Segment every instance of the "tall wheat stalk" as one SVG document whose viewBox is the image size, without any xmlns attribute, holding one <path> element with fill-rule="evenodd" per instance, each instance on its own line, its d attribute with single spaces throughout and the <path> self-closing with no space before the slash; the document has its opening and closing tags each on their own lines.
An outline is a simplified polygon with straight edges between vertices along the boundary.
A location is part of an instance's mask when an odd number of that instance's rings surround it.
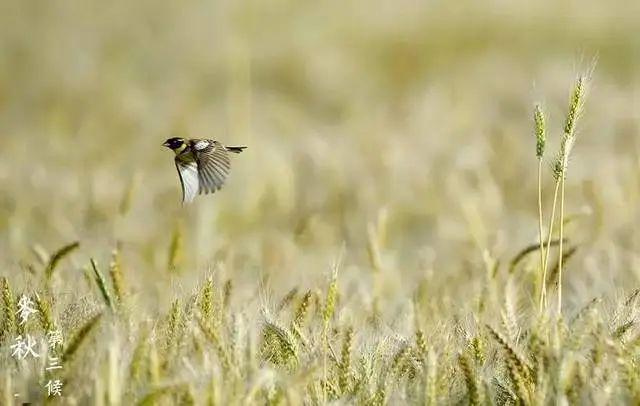
<svg viewBox="0 0 640 406">
<path fill-rule="evenodd" d="M 569 111 L 566 120 L 559 158 L 560 162 L 560 171 L 559 178 L 561 195 L 560 196 L 559 242 L 558 277 L 558 294 L 557 311 L 560 316 L 562 309 L 562 284 L 563 262 L 564 215 L 565 209 L 565 182 L 569 159 L 573 147 L 575 142 L 575 131 L 577 121 L 581 114 L 583 109 L 587 77 L 581 74 L 576 81 L 570 102 Z"/>
<path fill-rule="evenodd" d="M 558 196 L 560 200 L 559 237 L 558 284 L 557 313 L 561 315 L 562 293 L 563 247 L 564 243 L 564 223 L 565 201 L 565 183 L 566 175 L 570 154 L 575 141 L 575 131 L 577 121 L 581 114 L 584 103 L 584 99 L 587 79 L 587 75 L 580 75 L 576 81 L 570 101 L 569 109 L 564 128 L 564 132 L 559 152 L 554 163 L 553 170 L 555 181 L 554 195 L 552 205 L 552 211 L 549 223 L 549 227 L 547 243 L 544 253 L 543 278 L 545 279 L 545 288 L 542 290 L 546 290 L 546 273 L 548 268 L 551 240 L 553 233 L 556 216 L 556 209 L 558 205 Z M 544 296 L 540 299 L 543 304 Z M 540 295 L 546 295 L 545 291 Z"/>
<path fill-rule="evenodd" d="M 534 116 L 536 143 L 536 155 L 538 162 L 538 210 L 539 228 L 540 272 L 541 276 L 540 285 L 539 309 L 542 310 L 546 300 L 546 279 L 547 271 L 544 258 L 545 254 L 543 234 L 543 217 L 542 194 L 543 163 L 543 159 L 546 142 L 546 132 L 544 115 L 540 104 L 536 104 L 534 110 Z"/>
<path fill-rule="evenodd" d="M 545 281 L 545 291 L 546 289 L 546 274 L 548 270 L 549 262 L 549 257 L 550 249 L 555 222 L 557 203 L 560 186 L 560 183 L 556 176 L 556 179 L 552 204 L 552 209 L 551 216 L 549 222 L 549 227 L 546 247 L 544 252 L 545 256 L 543 270 Z M 546 306 L 546 290 L 545 292 L 545 308 Z"/>
</svg>

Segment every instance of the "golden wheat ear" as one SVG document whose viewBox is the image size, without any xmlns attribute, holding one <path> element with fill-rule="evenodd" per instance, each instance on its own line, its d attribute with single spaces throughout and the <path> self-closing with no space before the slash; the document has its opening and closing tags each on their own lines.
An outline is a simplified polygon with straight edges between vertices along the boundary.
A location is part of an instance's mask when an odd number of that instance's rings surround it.
<svg viewBox="0 0 640 406">
<path fill-rule="evenodd" d="M 227 151 L 232 152 L 238 154 L 242 152 L 242 151 L 248 147 L 245 146 L 228 146 L 226 147 Z"/>
</svg>

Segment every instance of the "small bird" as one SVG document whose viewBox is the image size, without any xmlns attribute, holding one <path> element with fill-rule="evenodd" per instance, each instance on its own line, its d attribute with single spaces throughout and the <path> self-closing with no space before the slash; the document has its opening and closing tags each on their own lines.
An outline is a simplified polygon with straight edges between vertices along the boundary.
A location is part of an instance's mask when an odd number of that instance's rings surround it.
<svg viewBox="0 0 640 406">
<path fill-rule="evenodd" d="M 226 146 L 218 141 L 207 139 L 186 139 L 178 137 L 173 137 L 166 140 L 162 145 L 174 151 L 175 155 L 175 163 L 181 183 L 183 195 L 183 204 L 192 202 L 197 194 L 204 194 L 213 193 L 222 187 L 230 171 L 230 165 L 229 152 L 238 154 L 244 150 L 247 146 Z"/>
</svg>

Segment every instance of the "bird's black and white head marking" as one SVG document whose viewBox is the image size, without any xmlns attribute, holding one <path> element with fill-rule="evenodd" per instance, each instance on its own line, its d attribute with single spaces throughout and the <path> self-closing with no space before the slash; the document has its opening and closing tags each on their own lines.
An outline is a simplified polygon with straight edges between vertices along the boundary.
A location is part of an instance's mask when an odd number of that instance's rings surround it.
<svg viewBox="0 0 640 406">
<path fill-rule="evenodd" d="M 167 139 L 162 145 L 173 150 L 179 149 L 180 148 L 184 145 L 185 141 L 183 138 L 177 137 L 174 137 Z"/>
</svg>

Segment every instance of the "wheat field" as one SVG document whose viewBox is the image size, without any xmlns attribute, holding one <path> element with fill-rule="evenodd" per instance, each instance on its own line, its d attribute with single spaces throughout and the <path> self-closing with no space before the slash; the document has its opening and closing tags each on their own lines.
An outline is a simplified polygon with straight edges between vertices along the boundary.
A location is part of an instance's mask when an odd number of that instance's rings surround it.
<svg viewBox="0 0 640 406">
<path fill-rule="evenodd" d="M 622 1 L 494 2 L 395 1 L 311 2 L 285 0 L 134 2 L 0 0 L 0 404 L 121 405 L 454 405 L 640 404 L 640 298 L 640 43 L 636 32 L 640 5 Z M 183 207 L 172 153 L 160 145 L 171 136 L 216 139 L 228 145 L 248 145 L 248 149 L 232 159 L 231 176 L 223 189 Z"/>
</svg>

